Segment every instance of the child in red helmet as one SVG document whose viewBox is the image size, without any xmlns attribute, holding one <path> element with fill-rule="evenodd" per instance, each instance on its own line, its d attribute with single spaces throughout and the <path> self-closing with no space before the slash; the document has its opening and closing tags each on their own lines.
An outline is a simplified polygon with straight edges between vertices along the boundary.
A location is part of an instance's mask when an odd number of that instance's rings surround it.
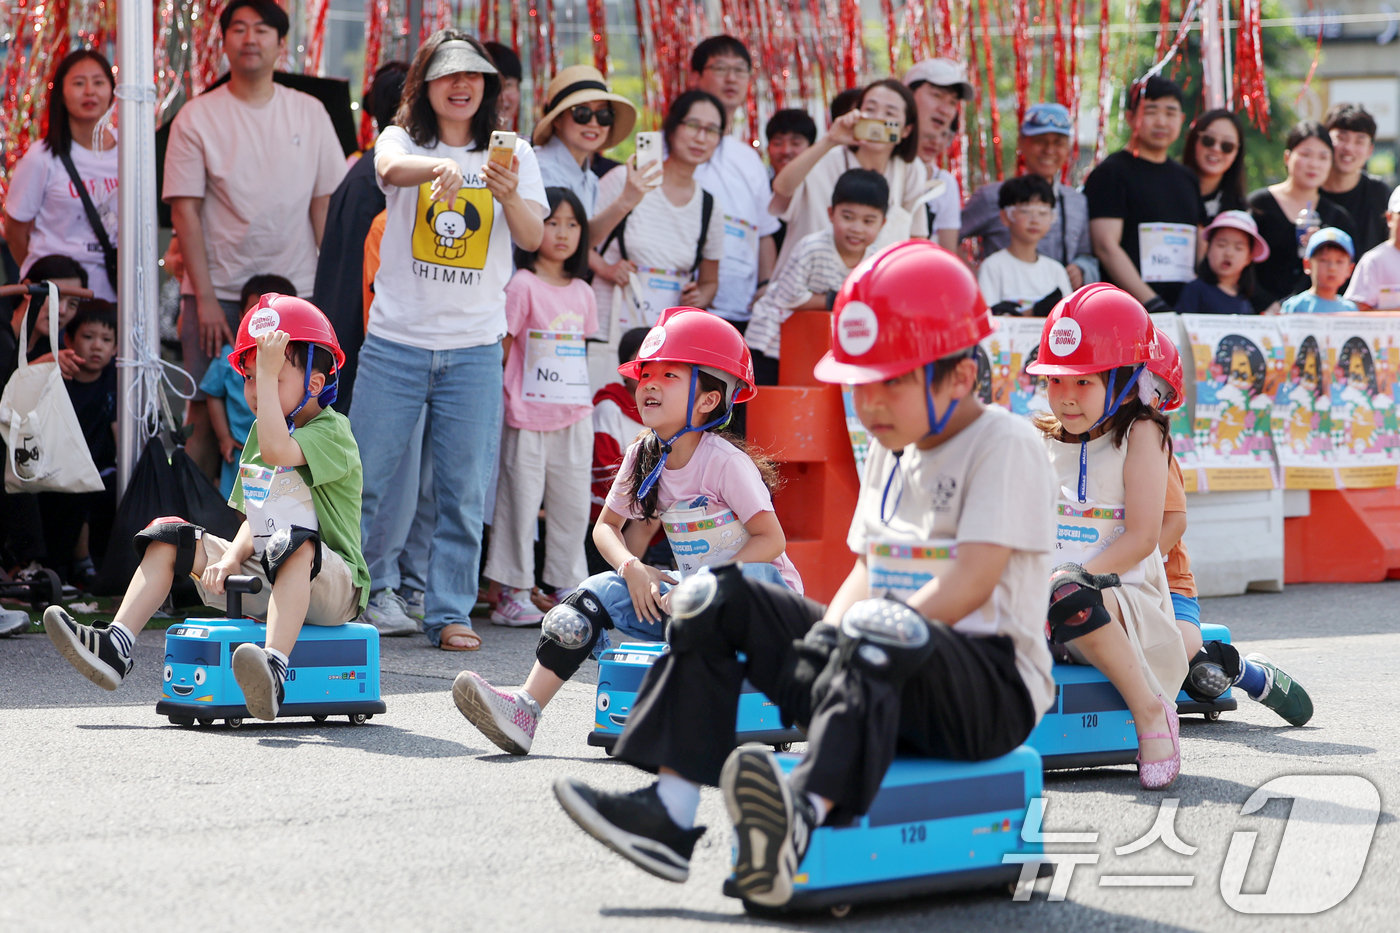
<svg viewBox="0 0 1400 933">
<path fill-rule="evenodd" d="M 283 696 L 289 658 L 303 624 L 338 625 L 353 619 L 365 608 L 370 578 L 360 549 L 361 464 L 348 419 L 329 407 L 336 397 L 336 377 L 346 360 L 328 320 L 312 303 L 294 297 L 268 294 L 243 319 L 229 363 L 246 378 L 244 394 L 256 417 L 242 453 L 239 477 L 228 503 L 247 515 L 233 541 L 225 541 L 178 517 L 158 518 L 134 537 L 142 559 L 112 623 L 103 628 L 76 623 L 61 606 L 50 607 L 44 614 L 45 631 L 61 653 L 85 676 L 105 689 L 115 690 L 131 670 L 134 639 L 164 601 L 176 576 L 189 574 L 205 604 L 222 608 L 225 577 L 239 573 L 262 578 L 262 593 L 243 597 L 248 615 L 267 621 L 266 648 L 244 643 L 232 654 L 233 671 L 252 717 L 275 720 Z"/>
<path fill-rule="evenodd" d="M 1162 357 L 1151 319 L 1136 298 L 1111 285 L 1097 284 L 1082 288 L 1060 303 L 1047 319 L 1037 359 L 1027 372 L 1048 377 L 1047 394 L 1053 413 L 1037 417 L 1062 494 L 1056 507 L 1056 565 L 1051 577 L 1050 638 L 1081 663 L 1091 663 L 1108 677 L 1131 709 L 1139 737 L 1139 778 L 1145 789 L 1161 789 L 1172 783 L 1180 769 L 1180 757 L 1175 696 L 1187 672 L 1185 648 L 1175 620 L 1159 546 L 1170 457 L 1169 420 L 1153 406 L 1152 379 L 1142 380 L 1145 365 Z"/>
<path fill-rule="evenodd" d="M 651 430 L 629 446 L 592 534 L 600 555 L 617 570 L 592 576 L 545 615 L 535 663 L 523 688 L 509 692 L 496 689 L 477 673 L 463 670 L 456 679 L 452 695 L 461 713 L 499 747 L 513 754 L 528 755 L 543 708 L 588 657 L 600 654 L 610 643 L 605 630 L 615 628 L 630 639 L 664 641 L 671 589 L 681 577 L 724 561 L 743 561 L 746 576 L 801 593 L 801 578 L 785 553 L 786 539 L 773 509 L 770 490 L 775 475 L 770 462 L 753 456 L 737 440 L 721 433 L 735 405 L 755 397 L 751 351 L 730 322 L 694 308 L 668 308 L 645 338 L 635 359 L 618 367 L 619 374 L 638 381 L 636 396 L 642 423 Z M 659 516 L 680 572 L 649 567 L 639 559 L 651 536 L 650 522 Z M 628 521 L 638 534 L 623 534 Z"/>
<path fill-rule="evenodd" d="M 909 241 L 877 253 L 851 273 L 834 302 L 832 350 L 814 372 L 823 381 L 854 383 L 855 408 L 874 439 L 848 539 L 855 563 L 829 607 L 745 578 L 729 567 L 688 577 L 671 595 L 670 651 L 654 664 L 642 686 L 614 752 L 619 759 L 658 774 L 657 783 L 626 794 L 604 792 L 567 777 L 554 790 L 568 814 L 590 834 L 649 872 L 676 882 L 686 879 L 695 842 L 703 833 L 681 791 L 718 783 L 736 830 L 735 882 L 743 899 L 765 907 L 788 903 L 813 829 L 832 815 L 838 820 L 869 811 L 897 747 L 932 757 L 982 761 L 1020 746 L 1053 699 L 1051 661 L 1043 635 L 1046 579 L 1052 542 L 1053 479 L 1035 432 L 1024 420 L 977 400 L 974 347 L 994 326 L 971 274 L 956 255 L 926 241 Z M 789 778 L 765 746 L 735 744 L 732 722 L 744 678 L 777 703 L 784 722 L 802 725 L 809 738 L 807 753 Z"/>
<path fill-rule="evenodd" d="M 1271 709 L 1295 727 L 1304 725 L 1313 716 L 1312 702 L 1307 690 L 1261 653 L 1241 657 L 1234 645 L 1220 641 L 1202 642 L 1199 603 L 1190 561 L 1183 538 L 1187 525 L 1187 504 L 1183 473 L 1174 456 L 1170 459 L 1167 491 L 1158 548 L 1162 558 L 1177 626 L 1191 665 L 1183 687 L 1190 697 L 1202 701 L 1214 700 L 1232 686 L 1239 686 L 1250 698 Z M 1168 413 L 1184 405 L 1184 375 L 1180 354 L 1168 335 L 1158 328 L 1157 337 L 1164 358 L 1146 363 L 1147 370 L 1152 374 L 1157 408 Z"/>
</svg>

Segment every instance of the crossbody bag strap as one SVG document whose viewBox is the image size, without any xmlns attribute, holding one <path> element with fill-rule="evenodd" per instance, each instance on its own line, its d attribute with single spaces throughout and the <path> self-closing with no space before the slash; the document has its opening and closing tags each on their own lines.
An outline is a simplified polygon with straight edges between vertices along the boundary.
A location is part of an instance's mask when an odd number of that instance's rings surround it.
<svg viewBox="0 0 1400 933">
<path fill-rule="evenodd" d="M 71 158 L 71 153 L 66 152 L 58 154 L 72 182 L 77 190 L 85 211 L 86 216 L 103 252 L 104 263 L 112 288 L 116 288 L 116 277 L 117 261 L 116 250 L 111 242 L 104 225 L 87 189 L 78 172 Z"/>
<path fill-rule="evenodd" d="M 702 222 L 697 247 L 695 262 L 693 268 L 698 276 L 699 266 L 703 259 L 703 253 L 707 241 L 708 229 L 712 219 L 715 201 L 711 193 L 702 189 Z"/>
</svg>

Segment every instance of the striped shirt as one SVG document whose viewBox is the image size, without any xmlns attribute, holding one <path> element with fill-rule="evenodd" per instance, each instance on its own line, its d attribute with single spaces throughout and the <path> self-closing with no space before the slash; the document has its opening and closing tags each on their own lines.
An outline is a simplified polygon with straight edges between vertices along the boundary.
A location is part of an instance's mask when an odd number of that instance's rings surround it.
<svg viewBox="0 0 1400 933">
<path fill-rule="evenodd" d="M 845 263 L 837 250 L 832 229 L 828 228 L 802 237 L 764 295 L 755 302 L 745 338 L 751 349 L 774 359 L 779 358 L 781 325 L 791 316 L 793 309 L 805 303 L 814 295 L 822 295 L 839 289 L 851 270 Z"/>
</svg>

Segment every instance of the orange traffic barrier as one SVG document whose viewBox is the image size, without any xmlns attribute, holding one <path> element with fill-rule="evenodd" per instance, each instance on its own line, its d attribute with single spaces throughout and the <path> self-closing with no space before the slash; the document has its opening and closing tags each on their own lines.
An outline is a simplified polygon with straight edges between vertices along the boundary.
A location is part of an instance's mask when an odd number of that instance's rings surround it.
<svg viewBox="0 0 1400 933">
<path fill-rule="evenodd" d="M 1400 489 L 1311 490 L 1310 515 L 1285 518 L 1285 583 L 1326 582 L 1371 582 L 1400 577 Z"/>
<path fill-rule="evenodd" d="M 795 312 L 783 326 L 779 386 L 759 387 L 758 396 L 748 404 L 747 439 L 776 460 L 783 482 L 773 501 L 787 540 L 787 553 L 801 573 L 807 597 L 823 602 L 831 600 L 856 559 L 846 545 L 846 538 L 860 489 L 839 386 L 820 383 L 811 375 L 814 364 L 830 347 L 831 316 L 826 312 Z"/>
</svg>

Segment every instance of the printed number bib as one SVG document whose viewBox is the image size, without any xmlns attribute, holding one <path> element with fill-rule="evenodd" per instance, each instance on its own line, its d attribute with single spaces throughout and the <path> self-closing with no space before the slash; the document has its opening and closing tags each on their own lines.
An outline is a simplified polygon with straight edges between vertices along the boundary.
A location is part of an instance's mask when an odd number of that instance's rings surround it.
<svg viewBox="0 0 1400 933">
<path fill-rule="evenodd" d="M 702 567 L 718 564 L 732 559 L 751 537 L 732 510 L 707 515 L 704 507 L 672 508 L 660 515 L 663 529 L 682 576 L 689 575 Z"/>
<path fill-rule="evenodd" d="M 956 542 L 952 539 L 943 539 L 919 541 L 872 539 L 867 544 L 868 598 L 890 597 L 906 601 L 931 580 L 950 571 L 957 552 Z M 955 623 L 954 629 L 969 634 L 996 634 L 995 614 L 984 613 L 985 605 Z"/>
<path fill-rule="evenodd" d="M 1083 565 L 1101 552 L 1126 531 L 1124 506 L 1077 503 L 1060 498 L 1056 507 L 1056 527 L 1054 565 L 1071 562 Z M 1137 585 L 1145 582 L 1144 564 L 1140 563 L 1129 572 L 1119 576 L 1123 583 Z"/>
<path fill-rule="evenodd" d="M 239 480 L 242 485 L 246 517 L 253 539 L 255 553 L 261 555 L 273 533 L 281 529 L 289 529 L 294 525 L 312 530 L 320 530 L 309 486 L 295 467 L 273 468 L 246 463 L 241 465 Z"/>
<path fill-rule="evenodd" d="M 1140 272 L 1144 282 L 1188 282 L 1195 278 L 1194 270 L 1196 253 L 1197 230 L 1192 224 L 1144 223 L 1139 225 L 1139 246 Z"/>
<path fill-rule="evenodd" d="M 522 398 L 527 401 L 563 405 L 588 405 L 591 401 L 591 397 L 585 338 L 581 332 L 556 332 L 529 330 L 527 334 L 524 364 Z"/>
<path fill-rule="evenodd" d="M 638 267 L 637 272 L 630 276 L 634 299 L 641 317 L 641 323 L 649 327 L 654 326 L 665 308 L 680 306 L 680 295 L 685 283 L 690 280 L 690 275 L 667 270 Z"/>
</svg>

